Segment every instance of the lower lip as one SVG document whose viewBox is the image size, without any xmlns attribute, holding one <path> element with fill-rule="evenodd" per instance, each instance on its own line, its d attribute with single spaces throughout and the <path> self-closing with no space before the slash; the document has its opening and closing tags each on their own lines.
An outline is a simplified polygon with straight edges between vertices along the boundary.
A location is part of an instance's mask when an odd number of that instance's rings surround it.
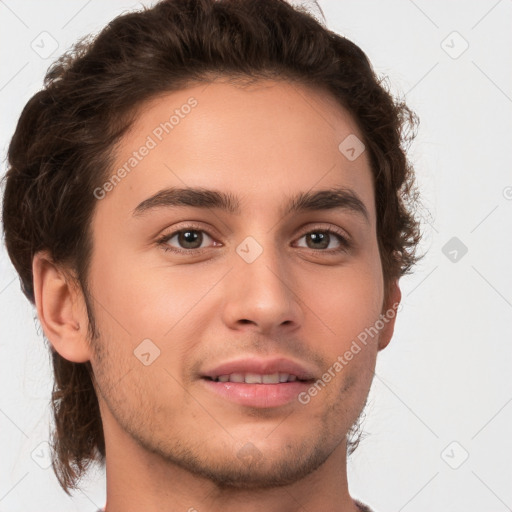
<svg viewBox="0 0 512 512">
<path fill-rule="evenodd" d="M 297 400 L 298 395 L 310 386 L 309 382 L 298 381 L 274 384 L 253 384 L 213 381 L 206 379 L 202 379 L 207 388 L 217 394 L 231 401 L 245 406 L 261 408 L 269 408 L 282 406 L 294 400 Z"/>
</svg>

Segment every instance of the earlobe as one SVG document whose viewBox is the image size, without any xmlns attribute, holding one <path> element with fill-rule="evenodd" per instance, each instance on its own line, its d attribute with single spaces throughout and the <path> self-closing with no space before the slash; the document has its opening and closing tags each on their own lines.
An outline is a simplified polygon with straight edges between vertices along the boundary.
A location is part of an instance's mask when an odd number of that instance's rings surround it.
<svg viewBox="0 0 512 512">
<path fill-rule="evenodd" d="M 55 264 L 47 251 L 40 251 L 34 255 L 32 265 L 34 285 L 34 293 L 38 317 L 45 334 L 55 350 L 63 357 L 70 361 L 80 363 L 88 361 L 90 357 L 89 345 L 87 339 L 87 315 L 84 316 L 83 299 L 81 294 L 66 276 L 64 272 Z"/>
<path fill-rule="evenodd" d="M 397 312 L 401 299 L 401 291 L 398 284 L 398 279 L 391 283 L 382 313 L 382 320 L 384 324 L 379 336 L 378 349 L 379 351 L 387 347 L 393 335 Z"/>
</svg>

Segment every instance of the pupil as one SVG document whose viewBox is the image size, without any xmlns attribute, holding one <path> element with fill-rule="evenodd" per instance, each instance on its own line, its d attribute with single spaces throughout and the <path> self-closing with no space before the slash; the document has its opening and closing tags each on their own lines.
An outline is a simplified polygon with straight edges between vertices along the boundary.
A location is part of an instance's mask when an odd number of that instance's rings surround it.
<svg viewBox="0 0 512 512">
<path fill-rule="evenodd" d="M 311 234 L 310 235 L 311 239 L 314 243 L 313 245 L 317 247 L 314 248 L 318 248 L 320 245 L 323 249 L 324 248 L 326 247 L 325 242 L 328 242 L 328 235 L 324 233 L 313 233 Z M 321 243 L 324 242 L 323 244 Z"/>
<path fill-rule="evenodd" d="M 195 246 L 193 248 L 197 247 L 194 245 L 199 239 L 199 243 L 197 246 L 200 246 L 202 240 L 197 231 L 186 231 L 181 233 L 181 237 L 180 243 L 184 243 L 185 245 L 190 244 Z M 189 248 L 191 247 L 187 247 L 185 248 Z"/>
</svg>

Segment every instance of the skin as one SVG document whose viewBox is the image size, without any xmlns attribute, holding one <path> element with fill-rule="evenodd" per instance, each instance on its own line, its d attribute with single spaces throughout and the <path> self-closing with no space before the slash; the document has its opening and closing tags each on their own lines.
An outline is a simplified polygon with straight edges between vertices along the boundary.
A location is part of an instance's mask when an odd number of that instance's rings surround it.
<svg viewBox="0 0 512 512">
<path fill-rule="evenodd" d="M 44 251 L 35 256 L 33 264 L 37 311 L 46 335 L 60 355 L 74 362 L 92 361 L 106 441 L 107 512 L 208 510 L 213 512 L 325 510 L 355 512 L 357 508 L 348 491 L 346 471 L 346 435 L 364 406 L 371 385 L 377 353 L 391 341 L 394 318 L 306 405 L 295 400 L 283 406 L 265 409 L 240 406 L 209 391 L 198 376 L 202 369 L 241 356 L 285 356 L 308 366 L 318 378 L 349 348 L 353 340 L 401 298 L 397 282 L 392 282 L 386 299 L 377 240 L 372 176 L 366 152 L 351 162 L 337 148 L 350 133 L 362 138 L 353 119 L 332 97 L 317 90 L 287 83 L 265 80 L 246 88 L 220 81 L 160 96 L 147 104 L 116 151 L 115 172 L 162 122 L 193 95 L 199 103 L 96 207 L 92 223 L 94 248 L 88 284 L 100 338 L 87 339 L 88 320 L 83 295 Z M 239 217 L 220 210 L 187 207 L 162 208 L 134 218 L 131 212 L 140 202 L 161 189 L 170 186 L 197 186 L 229 192 L 240 198 L 242 213 Z M 349 187 L 367 207 L 368 220 L 346 209 L 304 212 L 283 217 L 279 212 L 289 195 L 333 187 Z M 164 251 L 156 239 L 184 228 L 190 221 L 204 229 L 201 253 L 182 255 Z M 349 235 L 353 246 L 330 256 L 325 252 L 340 245 L 333 234 L 327 248 L 308 248 L 308 235 L 335 226 Z M 147 337 L 160 349 L 160 356 L 147 367 L 132 353 Z M 247 263 L 235 249 L 249 235 L 264 249 L 255 262 Z M 176 236 L 166 246 L 185 249 Z M 239 456 L 248 444 L 253 457 Z"/>
</svg>

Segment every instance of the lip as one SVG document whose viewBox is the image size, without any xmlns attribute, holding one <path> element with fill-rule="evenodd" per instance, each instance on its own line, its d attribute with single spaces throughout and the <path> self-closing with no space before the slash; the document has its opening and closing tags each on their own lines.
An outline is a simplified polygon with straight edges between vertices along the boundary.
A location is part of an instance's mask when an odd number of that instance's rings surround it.
<svg viewBox="0 0 512 512">
<path fill-rule="evenodd" d="M 259 358 L 244 358 L 230 361 L 223 363 L 201 373 L 201 381 L 207 390 L 231 402 L 248 407 L 261 408 L 273 408 L 283 406 L 297 399 L 298 395 L 309 387 L 314 379 L 314 373 L 303 365 L 286 358 L 263 359 Z M 286 373 L 296 376 L 300 380 L 275 384 L 252 384 L 232 382 L 222 382 L 211 380 L 219 376 L 233 373 L 254 373 L 263 374 Z"/>
<path fill-rule="evenodd" d="M 297 399 L 300 393 L 305 391 L 311 384 L 311 382 L 306 382 L 298 381 L 275 384 L 251 384 L 213 381 L 205 379 L 201 379 L 201 381 L 208 391 L 212 392 L 231 402 L 248 407 L 265 409 L 280 407 L 294 401 L 298 403 Z"/>
</svg>

